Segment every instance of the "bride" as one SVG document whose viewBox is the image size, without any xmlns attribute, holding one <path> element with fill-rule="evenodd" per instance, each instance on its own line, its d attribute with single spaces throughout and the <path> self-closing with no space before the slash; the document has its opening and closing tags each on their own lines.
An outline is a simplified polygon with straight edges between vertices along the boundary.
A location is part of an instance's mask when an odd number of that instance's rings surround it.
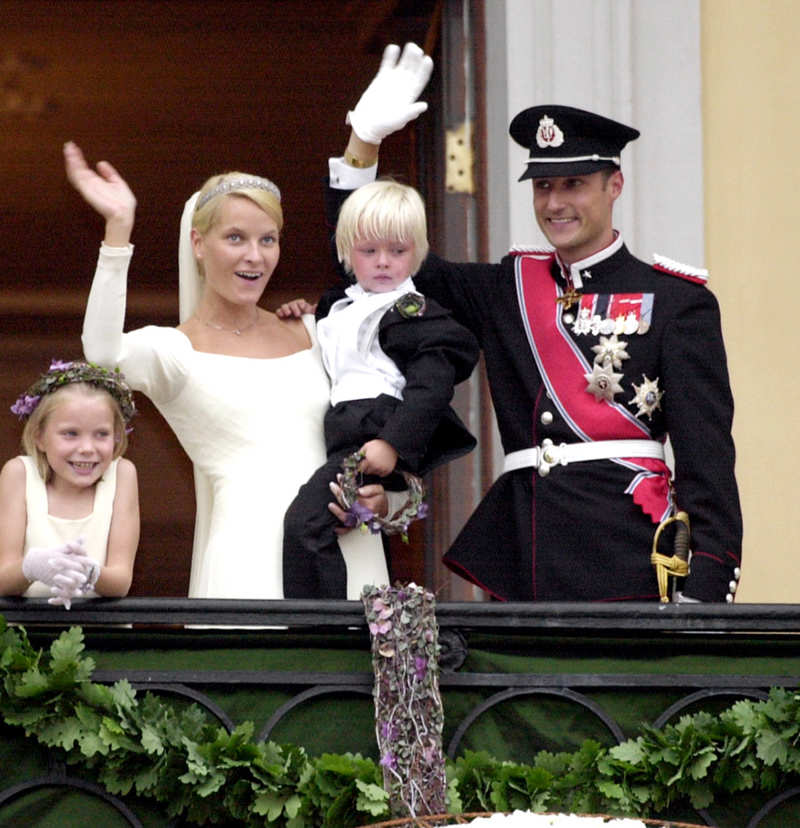
<svg viewBox="0 0 800 828">
<path fill-rule="evenodd" d="M 321 362 L 312 317 L 281 318 L 257 305 L 279 260 L 282 217 L 280 189 L 267 178 L 236 172 L 211 177 L 187 203 L 180 228 L 180 325 L 175 328 L 148 326 L 123 334 L 127 277 L 136 204 L 132 191 L 110 163 L 101 160 L 93 171 L 75 143 L 63 147 L 67 177 L 84 199 L 105 219 L 105 234 L 85 314 L 82 344 L 87 360 L 122 370 L 132 388 L 147 395 L 165 418 L 193 463 L 197 506 L 189 596 L 215 598 L 282 598 L 282 518 L 299 487 L 325 459 L 322 420 L 329 403 L 329 383 Z M 366 115 L 400 127 L 425 107 L 415 101 L 431 69 L 408 44 L 400 58 L 396 47 L 387 47 L 380 70 L 355 110 L 367 99 Z M 380 536 L 351 532 L 339 537 L 348 572 L 347 598 L 358 598 L 364 585 L 389 582 Z M 374 512 L 383 496 L 381 488 L 364 487 Z M 384 94 L 389 82 L 393 95 Z"/>
</svg>

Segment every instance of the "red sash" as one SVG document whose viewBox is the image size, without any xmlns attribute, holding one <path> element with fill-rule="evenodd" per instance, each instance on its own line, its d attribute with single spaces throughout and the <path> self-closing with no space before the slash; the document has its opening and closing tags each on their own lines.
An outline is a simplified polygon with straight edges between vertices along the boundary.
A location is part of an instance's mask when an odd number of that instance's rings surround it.
<svg viewBox="0 0 800 828">
<path fill-rule="evenodd" d="M 621 404 L 603 400 L 599 402 L 586 389 L 585 375 L 591 368 L 561 322 L 561 312 L 556 300 L 562 292 L 549 271 L 554 255 L 528 254 L 517 256 L 515 262 L 517 290 L 524 324 L 535 361 L 554 404 L 578 438 L 584 442 L 615 439 L 651 439 L 649 429 Z M 632 469 L 636 473 L 626 491 L 654 522 L 659 522 L 673 512 L 669 485 L 670 471 L 664 461 L 648 458 L 618 458 L 613 461 Z"/>
</svg>

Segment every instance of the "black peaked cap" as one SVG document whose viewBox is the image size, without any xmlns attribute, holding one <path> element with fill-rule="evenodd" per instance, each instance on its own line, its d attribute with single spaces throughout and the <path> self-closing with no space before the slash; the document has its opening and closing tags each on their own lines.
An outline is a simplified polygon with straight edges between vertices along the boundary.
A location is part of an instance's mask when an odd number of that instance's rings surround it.
<svg viewBox="0 0 800 828">
<path fill-rule="evenodd" d="M 621 148 L 641 135 L 638 130 L 603 116 L 573 107 L 557 105 L 529 107 L 517 114 L 509 126 L 510 135 L 517 143 L 530 150 L 526 169 L 518 180 L 521 181 L 532 178 L 589 174 L 608 167 L 619 167 Z"/>
</svg>

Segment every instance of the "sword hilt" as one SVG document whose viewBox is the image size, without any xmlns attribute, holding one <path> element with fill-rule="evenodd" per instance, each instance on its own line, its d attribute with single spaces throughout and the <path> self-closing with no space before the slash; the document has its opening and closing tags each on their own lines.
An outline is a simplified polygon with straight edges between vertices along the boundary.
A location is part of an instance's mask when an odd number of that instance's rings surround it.
<svg viewBox="0 0 800 828">
<path fill-rule="evenodd" d="M 687 512 L 679 511 L 677 514 L 661 522 L 655 531 L 651 553 L 651 562 L 655 567 L 659 589 L 660 599 L 663 603 L 669 602 L 668 588 L 669 584 L 669 576 L 680 577 L 686 577 L 689 573 L 690 521 Z M 667 556 L 658 552 L 658 541 L 665 528 L 673 523 L 677 523 L 672 556 Z"/>
</svg>

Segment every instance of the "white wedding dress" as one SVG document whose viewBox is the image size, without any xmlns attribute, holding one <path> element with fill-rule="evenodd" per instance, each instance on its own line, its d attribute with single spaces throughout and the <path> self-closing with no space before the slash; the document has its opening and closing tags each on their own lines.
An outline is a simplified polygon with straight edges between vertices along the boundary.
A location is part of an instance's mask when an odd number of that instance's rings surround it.
<svg viewBox="0 0 800 828">
<path fill-rule="evenodd" d="M 175 328 L 148 326 L 123 335 L 127 271 L 132 248 L 102 248 L 85 315 L 83 341 L 86 359 L 110 367 L 119 366 L 132 388 L 145 394 L 165 418 L 194 465 L 197 507 L 189 597 L 263 599 L 282 598 L 282 545 L 284 513 L 300 487 L 324 460 L 323 418 L 329 404 L 329 385 L 317 347 L 313 317 L 304 317 L 313 347 L 282 358 L 266 359 L 227 356 L 195 351 L 187 337 Z M 358 598 L 365 584 L 387 584 L 388 576 L 380 536 L 351 531 L 339 542 L 347 567 L 347 598 Z"/>
</svg>

